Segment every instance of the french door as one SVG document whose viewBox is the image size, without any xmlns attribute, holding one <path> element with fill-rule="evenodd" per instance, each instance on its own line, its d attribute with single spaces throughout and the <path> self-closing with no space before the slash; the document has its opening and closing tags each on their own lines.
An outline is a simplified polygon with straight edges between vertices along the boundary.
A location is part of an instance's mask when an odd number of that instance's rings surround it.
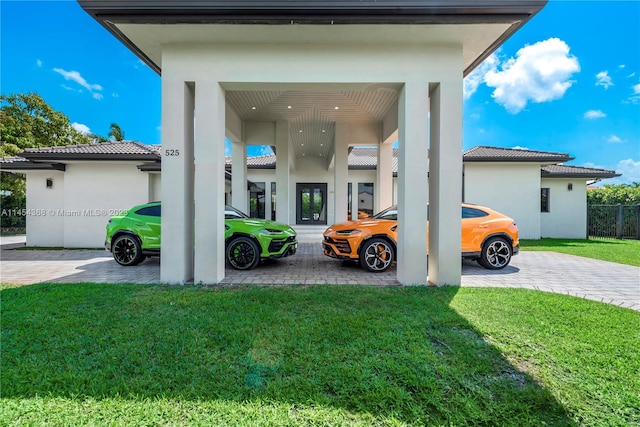
<svg viewBox="0 0 640 427">
<path fill-rule="evenodd" d="M 296 183 L 297 224 L 322 225 L 327 225 L 327 199 L 327 183 Z"/>
</svg>

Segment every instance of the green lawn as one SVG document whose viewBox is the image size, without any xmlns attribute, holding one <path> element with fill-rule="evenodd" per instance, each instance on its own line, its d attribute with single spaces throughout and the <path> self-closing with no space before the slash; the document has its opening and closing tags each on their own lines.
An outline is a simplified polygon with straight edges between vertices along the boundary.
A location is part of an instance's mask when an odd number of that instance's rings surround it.
<svg viewBox="0 0 640 427">
<path fill-rule="evenodd" d="M 74 425 L 331 426 L 445 426 L 475 425 L 498 426 L 625 426 L 640 424 L 640 312 L 568 296 L 519 289 L 396 287 L 383 288 L 338 286 L 298 287 L 165 287 L 149 285 L 94 284 L 44 284 L 22 287 L 5 286 L 0 293 L 2 306 L 0 426 Z"/>
<path fill-rule="evenodd" d="M 545 238 L 538 240 L 520 240 L 521 249 L 525 251 L 551 251 L 597 259 L 636 266 L 640 266 L 640 240 L 591 239 L 587 240 Z"/>
</svg>

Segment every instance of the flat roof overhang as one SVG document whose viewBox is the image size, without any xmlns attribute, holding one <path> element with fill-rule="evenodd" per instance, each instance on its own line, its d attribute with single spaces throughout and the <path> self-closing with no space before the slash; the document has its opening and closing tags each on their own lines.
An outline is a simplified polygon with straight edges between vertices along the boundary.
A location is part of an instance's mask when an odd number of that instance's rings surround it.
<svg viewBox="0 0 640 427">
<path fill-rule="evenodd" d="M 236 43 L 304 43 L 312 41 L 327 43 L 409 43 L 460 44 L 463 48 L 464 75 L 468 74 L 508 38 L 543 8 L 548 0 L 439 0 L 369 0 L 355 1 L 333 0 L 318 1 L 310 0 L 278 1 L 252 0 L 189 0 L 185 1 L 167 0 L 78 0 L 80 6 L 160 75 L 162 66 L 161 61 L 162 46 L 169 43 L 195 42 Z M 354 25 L 358 26 L 357 30 L 349 29 Z"/>
<path fill-rule="evenodd" d="M 27 161 L 17 161 L 19 162 L 7 163 L 0 163 L 0 170 L 10 172 L 21 172 L 35 170 L 45 170 L 66 171 L 66 165 L 61 163 L 42 163 Z"/>
</svg>

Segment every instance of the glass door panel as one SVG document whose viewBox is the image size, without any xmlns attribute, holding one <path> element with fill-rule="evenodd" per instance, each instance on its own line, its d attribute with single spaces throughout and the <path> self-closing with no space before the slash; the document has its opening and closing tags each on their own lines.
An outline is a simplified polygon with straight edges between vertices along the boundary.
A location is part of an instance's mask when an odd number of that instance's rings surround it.
<svg viewBox="0 0 640 427">
<path fill-rule="evenodd" d="M 297 184 L 297 224 L 327 224 L 326 213 L 326 182 L 319 184 Z"/>
</svg>

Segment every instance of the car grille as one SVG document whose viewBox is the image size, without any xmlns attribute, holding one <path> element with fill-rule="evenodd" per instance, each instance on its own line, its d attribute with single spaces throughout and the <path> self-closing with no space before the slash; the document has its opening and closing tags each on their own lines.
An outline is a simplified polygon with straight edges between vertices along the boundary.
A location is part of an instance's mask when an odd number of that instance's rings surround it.
<svg viewBox="0 0 640 427">
<path fill-rule="evenodd" d="M 296 239 L 295 236 L 291 236 L 286 239 L 273 239 L 269 245 L 268 251 L 271 253 L 277 252 L 281 251 L 284 246 L 288 243 L 295 242 Z"/>
<path fill-rule="evenodd" d="M 351 248 L 349 242 L 346 240 L 338 240 L 332 239 L 328 237 L 325 237 L 325 240 L 329 243 L 333 244 L 338 252 L 348 254 L 352 253 L 351 252 Z"/>
</svg>

